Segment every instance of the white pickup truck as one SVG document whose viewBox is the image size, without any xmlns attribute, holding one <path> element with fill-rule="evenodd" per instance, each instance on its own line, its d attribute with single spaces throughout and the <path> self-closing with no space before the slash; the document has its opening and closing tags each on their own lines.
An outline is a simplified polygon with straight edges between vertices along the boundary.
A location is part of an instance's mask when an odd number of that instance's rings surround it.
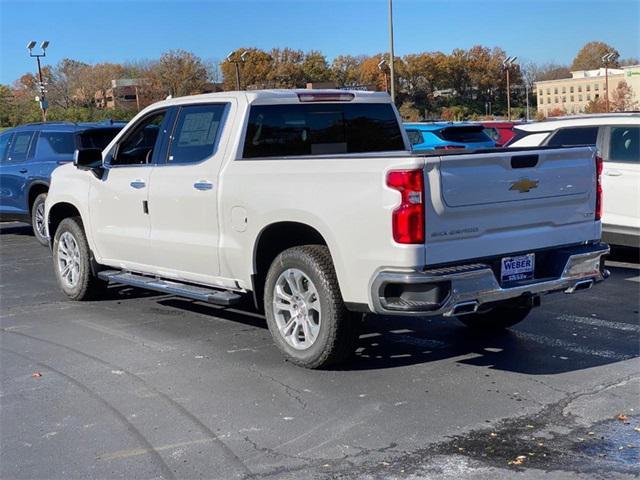
<svg viewBox="0 0 640 480">
<path fill-rule="evenodd" d="M 533 148 L 425 154 L 413 154 L 397 112 L 386 94 L 357 91 L 278 90 L 218 93 L 172 99 L 152 105 L 139 113 L 105 150 L 77 150 L 74 163 L 55 169 L 46 203 L 46 219 L 56 276 L 64 293 L 76 301 L 99 297 L 108 282 L 145 288 L 222 305 L 232 305 L 252 297 L 257 308 L 263 308 L 275 343 L 291 361 L 313 369 L 344 360 L 352 352 L 363 313 L 424 316 L 437 315 L 453 316 L 477 328 L 506 328 L 524 319 L 543 294 L 557 291 L 572 292 L 590 287 L 607 276 L 600 260 L 609 248 L 600 243 L 600 162 L 592 148 Z"/>
</svg>

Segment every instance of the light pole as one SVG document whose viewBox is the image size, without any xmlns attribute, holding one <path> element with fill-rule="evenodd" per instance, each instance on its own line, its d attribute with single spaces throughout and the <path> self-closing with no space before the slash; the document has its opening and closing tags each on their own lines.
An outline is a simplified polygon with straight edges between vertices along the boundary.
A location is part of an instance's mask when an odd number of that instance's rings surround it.
<svg viewBox="0 0 640 480">
<path fill-rule="evenodd" d="M 509 122 L 511 119 L 511 115 L 510 92 L 510 70 L 511 66 L 516 62 L 517 57 L 507 57 L 503 62 L 503 67 L 506 71 L 506 82 L 507 98 L 508 118 Z"/>
<path fill-rule="evenodd" d="M 384 77 L 384 81 L 385 91 L 387 93 L 389 93 L 389 88 L 387 74 L 387 70 L 385 67 L 386 63 L 387 63 L 385 59 L 383 58 L 378 64 L 378 66 L 379 70 L 383 73 Z"/>
<path fill-rule="evenodd" d="M 529 85 L 527 80 L 525 78 L 525 86 L 526 106 L 526 122 L 529 122 L 530 115 L 529 106 Z"/>
<path fill-rule="evenodd" d="M 389 22 L 389 30 L 390 52 L 390 61 L 389 65 L 390 71 L 390 93 L 392 101 L 395 103 L 395 81 L 394 58 L 394 48 L 393 25 L 393 15 L 392 0 L 389 0 L 388 4 L 389 10 L 388 20 Z"/>
<path fill-rule="evenodd" d="M 27 46 L 29 53 L 30 57 L 36 58 L 38 70 L 38 84 L 40 95 L 36 99 L 39 103 L 42 113 L 43 122 L 46 122 L 46 113 L 48 108 L 48 104 L 45 97 L 46 92 L 42 74 L 40 58 L 46 56 L 46 49 L 48 48 L 50 41 L 43 41 L 40 46 L 42 53 L 40 54 L 34 54 L 32 50 L 36 45 L 36 41 L 30 41 Z"/>
<path fill-rule="evenodd" d="M 605 92 L 606 112 L 608 113 L 610 109 L 609 104 L 608 81 L 608 65 L 611 60 L 615 57 L 615 53 L 607 53 L 602 58 L 605 68 Z"/>
<path fill-rule="evenodd" d="M 235 65 L 236 86 L 236 90 L 240 91 L 241 89 L 240 84 L 241 86 L 240 77 L 240 68 L 239 63 L 237 59 L 233 59 L 235 52 L 231 52 L 227 57 L 227 60 Z M 249 52 L 245 50 L 240 56 L 241 63 L 244 63 Z"/>
</svg>

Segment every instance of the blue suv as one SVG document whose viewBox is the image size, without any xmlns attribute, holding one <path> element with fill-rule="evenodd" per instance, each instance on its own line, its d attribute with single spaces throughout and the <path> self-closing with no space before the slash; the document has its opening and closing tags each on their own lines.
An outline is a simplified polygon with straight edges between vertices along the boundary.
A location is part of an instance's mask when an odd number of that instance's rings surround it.
<svg viewBox="0 0 640 480">
<path fill-rule="evenodd" d="M 486 133 L 483 126 L 478 124 L 464 123 L 438 122 L 431 123 L 404 123 L 404 127 L 411 142 L 413 151 L 419 152 L 424 151 L 466 149 L 474 149 L 493 148 L 497 145 Z"/>
<path fill-rule="evenodd" d="M 116 123 L 108 121 L 99 123 L 54 123 L 28 124 L 6 130 L 0 133 L 0 221 L 23 221 L 32 224 L 36 240 L 47 246 L 47 241 L 44 235 L 44 203 L 49 188 L 51 172 L 59 165 L 72 161 L 76 148 L 104 148 L 124 126 L 124 122 Z"/>
</svg>

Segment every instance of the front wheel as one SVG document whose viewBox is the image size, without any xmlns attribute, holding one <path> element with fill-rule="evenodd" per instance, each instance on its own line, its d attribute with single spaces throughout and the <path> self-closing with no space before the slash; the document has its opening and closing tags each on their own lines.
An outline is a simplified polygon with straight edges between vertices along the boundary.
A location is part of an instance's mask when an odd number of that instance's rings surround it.
<svg viewBox="0 0 640 480">
<path fill-rule="evenodd" d="M 358 319 L 346 309 L 339 288 L 336 275 L 328 248 L 320 245 L 308 245 L 288 249 L 281 253 L 273 262 L 268 272 L 265 284 L 264 306 L 269 329 L 277 346 L 292 363 L 308 368 L 321 368 L 344 361 L 354 350 L 357 335 Z"/>
<path fill-rule="evenodd" d="M 35 199 L 31 208 L 31 221 L 34 234 L 37 241 L 44 246 L 48 246 L 48 241 L 45 230 L 45 201 L 47 197 L 47 193 L 40 193 Z"/>
<path fill-rule="evenodd" d="M 486 312 L 469 314 L 457 317 L 457 319 L 468 327 L 473 329 L 490 331 L 503 330 L 511 327 L 523 321 L 528 315 L 532 308 L 530 305 L 504 304 L 493 308 Z"/>
<path fill-rule="evenodd" d="M 77 217 L 65 219 L 61 221 L 55 233 L 53 245 L 53 260 L 57 281 L 64 293 L 72 300 L 85 300 L 99 298 L 103 294 L 107 284 L 94 275 L 91 268 L 91 254 L 81 220 Z"/>
</svg>

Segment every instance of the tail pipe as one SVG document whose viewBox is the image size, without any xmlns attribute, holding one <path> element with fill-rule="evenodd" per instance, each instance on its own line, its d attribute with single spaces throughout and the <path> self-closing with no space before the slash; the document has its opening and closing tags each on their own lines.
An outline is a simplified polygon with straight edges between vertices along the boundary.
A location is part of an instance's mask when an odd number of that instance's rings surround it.
<svg viewBox="0 0 640 480">
<path fill-rule="evenodd" d="M 571 287 L 565 290 L 565 294 L 566 293 L 570 294 L 580 290 L 586 290 L 591 288 L 594 284 L 594 280 L 593 279 L 589 279 L 587 280 L 583 280 L 578 282 Z"/>
</svg>

